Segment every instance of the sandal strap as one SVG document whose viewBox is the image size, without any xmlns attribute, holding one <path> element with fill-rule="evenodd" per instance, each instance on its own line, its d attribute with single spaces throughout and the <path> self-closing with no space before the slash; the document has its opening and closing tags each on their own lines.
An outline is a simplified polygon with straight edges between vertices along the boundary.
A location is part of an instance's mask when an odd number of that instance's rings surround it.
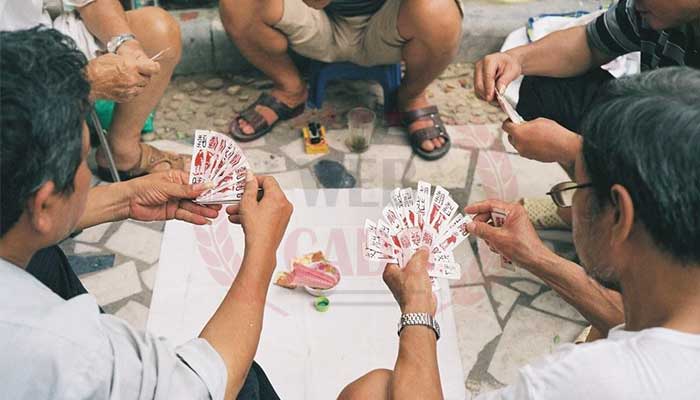
<svg viewBox="0 0 700 400">
<path fill-rule="evenodd" d="M 423 128 L 416 131 L 410 134 L 410 139 L 413 145 L 418 146 L 422 145 L 423 141 L 431 140 L 442 136 L 442 131 L 434 127 L 426 127 L 428 128 Z"/>
<path fill-rule="evenodd" d="M 237 119 L 238 120 L 242 119 L 251 125 L 255 133 L 263 129 L 265 129 L 269 126 L 267 122 L 263 116 L 259 112 L 255 110 L 257 103 L 255 103 L 240 113 Z"/>
<path fill-rule="evenodd" d="M 429 117 L 435 121 L 435 116 L 439 117 L 439 111 L 437 106 L 428 106 L 430 107 L 421 108 L 409 111 L 403 112 L 401 116 L 403 125 L 407 126 L 416 121 L 426 117 Z"/>
<path fill-rule="evenodd" d="M 287 120 L 297 116 L 303 113 L 305 106 L 304 102 L 293 108 L 292 108 L 283 103 L 271 95 L 267 93 L 262 93 L 258 99 L 255 103 L 261 105 L 268 107 L 276 113 L 280 121 Z"/>
</svg>

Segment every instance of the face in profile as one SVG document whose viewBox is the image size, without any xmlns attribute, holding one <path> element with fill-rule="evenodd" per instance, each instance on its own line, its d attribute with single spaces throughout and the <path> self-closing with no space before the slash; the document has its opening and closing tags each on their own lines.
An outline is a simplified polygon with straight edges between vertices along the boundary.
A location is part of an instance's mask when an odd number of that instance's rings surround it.
<svg viewBox="0 0 700 400">
<path fill-rule="evenodd" d="M 73 232 L 85 210 L 92 175 L 87 164 L 87 156 L 89 152 L 89 132 L 86 124 L 83 124 L 81 158 L 80 163 L 76 171 L 73 183 L 74 190 L 60 195 L 55 212 L 53 213 L 52 218 L 56 221 L 54 225 L 54 234 L 56 241 L 62 240 Z"/>
<path fill-rule="evenodd" d="M 700 0 L 635 0 L 635 7 L 645 21 L 655 30 L 661 30 L 676 27 L 692 21 L 700 17 Z"/>
<path fill-rule="evenodd" d="M 572 204 L 572 229 L 574 243 L 582 265 L 589 275 L 601 281 L 613 283 L 619 281 L 612 261 L 609 256 L 610 252 L 609 244 L 611 223 L 606 208 L 599 205 L 591 187 L 576 190 Z M 580 184 L 591 182 L 585 171 L 583 158 L 580 153 L 575 164 L 575 173 L 574 180 Z"/>
</svg>

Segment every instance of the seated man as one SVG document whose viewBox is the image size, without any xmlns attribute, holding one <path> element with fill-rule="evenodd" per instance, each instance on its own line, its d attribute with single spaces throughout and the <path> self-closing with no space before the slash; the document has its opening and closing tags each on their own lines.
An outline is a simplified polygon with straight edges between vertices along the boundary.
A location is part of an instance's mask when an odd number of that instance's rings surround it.
<svg viewBox="0 0 700 400">
<path fill-rule="evenodd" d="M 478 96 L 493 102 L 496 88 L 502 92 L 511 81 L 524 74 L 517 111 L 529 122 L 521 125 L 505 122 L 504 127 L 512 144 L 522 156 L 544 162 L 559 162 L 571 174 L 573 162 L 581 147 L 581 138 L 577 135 L 582 117 L 590 108 L 598 94 L 601 85 L 613 78 L 608 72 L 598 68 L 621 55 L 641 50 L 641 70 L 647 70 L 670 66 L 689 66 L 700 69 L 700 2 L 680 0 L 656 1 L 622 0 L 589 24 L 553 33 L 538 41 L 503 52 L 489 55 L 475 65 L 475 91 Z M 529 206 L 526 198 L 526 209 L 538 228 L 561 228 L 570 224 L 570 215 L 561 212 L 558 219 L 553 203 L 534 199 Z"/>
<path fill-rule="evenodd" d="M 522 367 L 516 381 L 502 389 L 481 395 L 477 399 L 598 399 L 696 399 L 700 390 L 700 233 L 700 157 L 700 71 L 677 67 L 651 72 L 614 82 L 605 93 L 605 101 L 594 107 L 581 126 L 585 143 L 575 162 L 575 181 L 558 185 L 553 189 L 556 202 L 563 207 L 572 207 L 575 244 L 587 273 L 602 280 L 620 282 L 625 311 L 624 325 L 613 328 L 607 339 L 580 345 L 565 344 L 542 361 Z M 340 398 L 441 399 L 434 335 L 427 326 L 406 326 L 400 332 L 400 349 L 395 371 L 374 371 L 346 388 Z M 487 241 L 498 251 L 522 265 L 537 268 L 552 276 L 567 270 L 569 262 L 552 254 L 539 239 L 520 205 L 491 200 L 466 207 L 465 213 L 477 214 L 469 231 Z M 388 264 L 383 277 L 405 313 L 435 313 L 426 267 L 427 255 L 425 251 L 413 258 L 404 270 Z M 486 223 L 493 208 L 506 208 L 508 215 L 502 228 L 495 228 Z M 585 273 L 577 268 L 553 287 L 563 285 Z"/>
<path fill-rule="evenodd" d="M 430 105 L 425 95 L 426 88 L 447 66 L 456 55 L 461 37 L 461 6 L 458 0 L 440 0 L 428 2 L 415 0 L 221 0 L 220 5 L 221 17 L 226 30 L 245 57 L 271 79 L 275 86 L 270 94 L 264 94 L 231 122 L 230 134 L 239 141 L 249 141 L 266 134 L 276 122 L 302 114 L 307 97 L 307 88 L 287 52 L 289 48 L 306 57 L 325 62 L 347 61 L 366 66 L 405 62 L 406 73 L 398 92 L 398 102 L 403 121 L 411 136 L 411 144 L 416 154 L 426 159 L 438 159 L 448 152 L 450 145 L 449 138 L 436 107 Z"/>
<path fill-rule="evenodd" d="M 85 294 L 63 300 L 25 270 L 34 253 L 63 239 L 76 228 L 127 218 L 146 221 L 176 218 L 200 225 L 217 216 L 219 207 L 206 208 L 189 201 L 207 189 L 206 185 L 188 185 L 185 171 L 160 172 L 125 182 L 89 189 L 90 172 L 87 166 L 88 136 L 85 122 L 90 86 L 83 72 L 87 61 L 70 39 L 53 30 L 35 28 L 28 31 L 0 32 L 0 152 L 0 277 L 0 384 L 3 399 L 234 399 L 238 394 L 245 399 L 278 399 L 261 369 L 252 362 L 260 336 L 266 294 L 275 264 L 275 254 L 293 209 L 273 179 L 249 176 L 241 205 L 228 207 L 229 219 L 242 225 L 246 234 L 245 253 L 241 268 L 222 304 L 197 338 L 175 349 L 162 339 L 134 330 L 117 317 L 101 314 L 94 298 Z M 51 290 L 69 298 L 77 281 L 56 247 L 42 259 L 59 263 L 52 266 L 71 278 L 68 282 L 56 280 Z M 256 199 L 259 184 L 266 192 L 261 202 Z"/>
<path fill-rule="evenodd" d="M 120 177 L 124 180 L 156 171 L 171 169 L 186 170 L 189 166 L 188 157 L 162 151 L 141 142 L 141 131 L 147 118 L 162 96 L 179 61 L 182 47 L 179 26 L 172 16 L 163 10 L 151 7 L 125 12 L 119 0 L 24 0 L 0 2 L 0 31 L 11 31 L 30 28 L 39 25 L 55 28 L 73 39 L 89 61 L 86 72 L 91 85 L 90 100 L 103 99 L 113 100 L 117 102 L 109 131 L 108 140 Z M 112 181 L 106 156 L 100 148 L 96 155 L 98 167 L 97 175 L 103 180 Z M 165 50 L 154 62 L 150 58 Z"/>
</svg>

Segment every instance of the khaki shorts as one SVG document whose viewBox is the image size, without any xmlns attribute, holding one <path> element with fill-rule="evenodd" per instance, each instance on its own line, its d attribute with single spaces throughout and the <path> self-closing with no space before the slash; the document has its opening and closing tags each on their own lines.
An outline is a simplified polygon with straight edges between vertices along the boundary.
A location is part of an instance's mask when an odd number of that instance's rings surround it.
<svg viewBox="0 0 700 400">
<path fill-rule="evenodd" d="M 301 0 L 284 0 L 284 14 L 275 27 L 288 37 L 291 48 L 298 53 L 309 58 L 324 62 L 334 62 L 347 61 L 366 66 L 390 64 L 400 62 L 402 58 L 401 50 L 406 41 L 399 34 L 397 24 L 401 0 L 387 0 L 380 10 L 372 15 L 352 17 L 331 17 L 326 12 L 309 7 Z M 462 13 L 460 0 L 456 1 Z"/>
</svg>

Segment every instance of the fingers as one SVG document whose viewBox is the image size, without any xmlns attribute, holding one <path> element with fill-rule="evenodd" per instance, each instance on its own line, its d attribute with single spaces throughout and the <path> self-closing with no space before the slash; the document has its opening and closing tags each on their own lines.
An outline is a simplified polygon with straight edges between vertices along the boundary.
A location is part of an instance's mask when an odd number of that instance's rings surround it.
<svg viewBox="0 0 700 400">
<path fill-rule="evenodd" d="M 496 87 L 499 92 L 503 93 L 506 89 L 509 84 L 518 77 L 520 73 L 518 69 L 513 63 L 507 63 L 503 66 L 503 70 L 498 78 L 496 82 Z"/>
<path fill-rule="evenodd" d="M 236 215 L 240 213 L 240 205 L 238 204 L 233 204 L 235 205 L 231 205 L 227 206 L 226 210 L 225 210 L 227 214 L 232 215 Z"/>
<path fill-rule="evenodd" d="M 483 78 L 483 65 L 484 61 L 482 60 L 478 61 L 475 67 L 474 82 L 475 93 L 480 99 L 485 99 L 485 94 Z"/>
<path fill-rule="evenodd" d="M 285 197 L 277 181 L 273 177 L 267 176 L 259 176 L 259 182 L 264 191 L 264 198 L 270 198 Z"/>
<path fill-rule="evenodd" d="M 212 183 L 208 182 L 193 185 L 176 183 L 166 182 L 163 185 L 163 191 L 167 194 L 169 198 L 178 199 L 194 199 L 205 191 L 212 188 Z"/>
<path fill-rule="evenodd" d="M 180 204 L 180 208 L 184 209 L 194 214 L 200 215 L 206 218 L 213 219 L 217 217 L 219 212 L 218 209 L 213 208 L 206 206 L 193 203 L 189 201 L 182 201 Z"/>
<path fill-rule="evenodd" d="M 474 221 L 466 226 L 469 233 L 487 241 L 491 244 L 498 243 L 498 239 L 501 234 L 501 230 L 481 221 Z"/>
<path fill-rule="evenodd" d="M 247 171 L 246 182 L 243 195 L 242 194 L 241 206 L 245 207 L 250 204 L 257 204 L 257 194 L 259 185 L 258 181 L 251 171 Z"/>
<path fill-rule="evenodd" d="M 175 212 L 175 219 L 191 223 L 197 225 L 204 225 L 211 224 L 209 220 L 203 216 L 189 211 L 183 208 L 178 208 Z"/>
<path fill-rule="evenodd" d="M 400 269 L 398 265 L 390 263 L 386 265 L 383 273 L 383 279 L 389 288 L 393 288 L 393 284 L 398 278 L 400 273 Z"/>
<path fill-rule="evenodd" d="M 500 200 L 495 199 L 490 199 L 469 205 L 464 208 L 464 212 L 470 214 L 480 214 L 491 213 L 494 208 L 509 209 L 511 206 L 511 204 Z"/>
</svg>

